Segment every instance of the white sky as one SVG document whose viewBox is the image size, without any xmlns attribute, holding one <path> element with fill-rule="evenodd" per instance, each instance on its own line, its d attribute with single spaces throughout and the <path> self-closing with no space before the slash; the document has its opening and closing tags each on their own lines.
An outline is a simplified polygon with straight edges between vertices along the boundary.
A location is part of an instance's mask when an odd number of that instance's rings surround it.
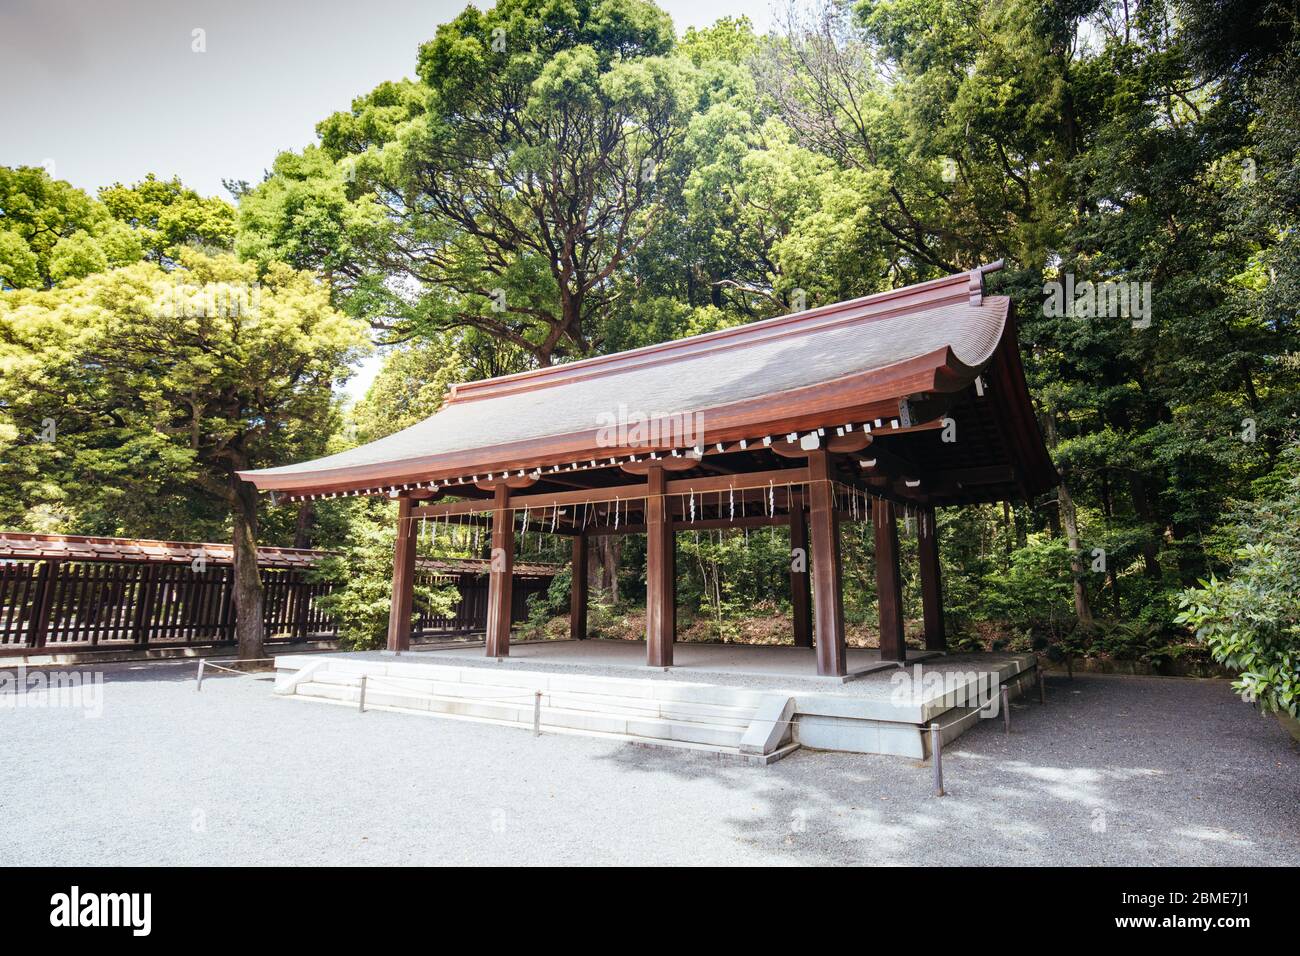
<svg viewBox="0 0 1300 956">
<path fill-rule="evenodd" d="M 75 0 L 0 0 L 0 85 L 6 103 L 0 125 L 0 165 L 45 165 L 52 174 L 92 193 L 115 182 L 135 182 L 151 171 L 166 179 L 174 175 L 202 193 L 227 197 L 221 179 L 259 181 L 279 150 L 298 149 L 315 140 L 314 124 L 384 80 L 413 75 L 417 46 L 467 5 L 463 0 Z M 768 0 L 659 0 L 679 31 L 709 25 L 721 16 L 747 14 L 761 33 L 771 24 Z M 348 385 L 349 394 L 362 395 L 378 367 L 372 360 Z M 206 31 L 206 53 L 191 51 L 195 28 Z"/>
</svg>

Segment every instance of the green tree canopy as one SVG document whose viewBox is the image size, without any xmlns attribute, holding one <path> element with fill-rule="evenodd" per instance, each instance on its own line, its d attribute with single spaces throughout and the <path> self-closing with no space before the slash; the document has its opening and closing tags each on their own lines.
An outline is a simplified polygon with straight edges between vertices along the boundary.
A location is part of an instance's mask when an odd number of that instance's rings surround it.
<svg viewBox="0 0 1300 956">
<path fill-rule="evenodd" d="M 140 534 L 169 512 L 159 504 L 195 501 L 200 514 L 228 514 L 233 524 L 241 644 L 260 643 L 261 597 L 254 557 L 259 508 L 255 492 L 235 472 L 319 455 L 337 424 L 337 399 L 332 391 L 368 346 L 362 324 L 333 310 L 326 291 L 311 275 L 279 265 L 262 274 L 231 257 L 184 251 L 173 273 L 147 262 L 107 271 L 49 290 L 10 292 L 0 299 L 0 440 L 8 440 L 1 477 L 8 521 L 18 523 L 40 505 L 56 505 L 67 514 L 66 530 Z"/>
<path fill-rule="evenodd" d="M 617 298 L 616 274 L 662 214 L 658 172 L 669 159 L 690 111 L 692 73 L 689 62 L 668 56 L 674 42 L 670 19 L 644 0 L 583 0 L 565 3 L 505 0 L 486 12 L 470 7 L 420 48 L 417 83 L 386 83 L 319 125 L 322 152 L 279 162 L 274 176 L 244 199 L 242 251 L 265 259 L 280 258 L 327 272 L 347 309 L 400 336 L 473 328 L 513 345 L 538 363 L 592 351 L 600 341 L 599 319 Z"/>
<path fill-rule="evenodd" d="M 146 257 L 151 261 L 168 265 L 175 264 L 181 248 L 186 246 L 205 248 L 211 251 L 229 250 L 232 246 L 236 224 L 236 210 L 221 198 L 205 198 L 184 186 L 178 177 L 166 182 L 149 173 L 144 180 L 130 187 L 115 184 L 100 191 L 99 199 L 115 219 L 131 227 L 140 238 Z"/>
<path fill-rule="evenodd" d="M 115 220 L 107 208 L 67 182 L 51 178 L 44 169 L 33 167 L 0 167 L 0 289 L 47 289 L 62 281 L 80 278 L 109 268 L 138 261 L 142 254 L 141 238 L 126 225 Z"/>
</svg>

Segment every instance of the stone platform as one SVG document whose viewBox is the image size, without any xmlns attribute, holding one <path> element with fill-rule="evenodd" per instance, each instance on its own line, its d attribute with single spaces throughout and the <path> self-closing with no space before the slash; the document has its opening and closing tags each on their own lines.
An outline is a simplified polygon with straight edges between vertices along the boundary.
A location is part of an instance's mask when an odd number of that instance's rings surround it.
<svg viewBox="0 0 1300 956">
<path fill-rule="evenodd" d="M 385 709 L 540 728 L 544 732 L 585 733 L 656 745 L 704 749 L 770 763 L 797 747 L 926 758 L 929 748 L 929 724 L 938 721 L 946 744 L 983 717 L 1000 717 L 1000 687 L 1005 684 L 1014 699 L 1038 679 L 1033 655 L 910 653 L 906 665 L 880 661 L 874 649 L 849 649 L 849 679 L 817 678 L 813 650 L 785 646 L 679 643 L 674 647 L 674 666 L 667 670 L 646 668 L 644 642 L 588 640 L 514 643 L 507 659 L 485 658 L 481 645 L 416 649 L 397 655 L 381 652 L 282 655 L 276 658 L 276 694 L 359 707 L 364 676 L 366 709 Z"/>
</svg>

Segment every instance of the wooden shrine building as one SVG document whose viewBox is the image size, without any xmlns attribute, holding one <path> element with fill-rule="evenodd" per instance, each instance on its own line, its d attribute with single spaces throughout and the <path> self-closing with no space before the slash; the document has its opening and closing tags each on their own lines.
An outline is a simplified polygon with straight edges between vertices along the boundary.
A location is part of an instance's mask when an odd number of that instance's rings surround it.
<svg viewBox="0 0 1300 956">
<path fill-rule="evenodd" d="M 814 647 L 820 675 L 846 674 L 839 524 L 850 519 L 873 523 L 882 659 L 904 660 L 897 521 L 903 514 L 917 519 L 926 647 L 945 647 L 935 507 L 1032 498 L 1055 486 L 1056 474 L 1038 429 L 1023 375 L 1009 298 L 984 294 L 984 278 L 998 263 L 947 278 L 671 342 L 454 387 L 442 410 L 417 425 L 364 446 L 306 463 L 241 473 L 251 483 L 291 499 L 384 494 L 400 504 L 389 650 L 409 647 L 413 573 L 418 530 L 423 521 L 480 524 L 490 529 L 493 553 L 486 638 L 488 656 L 509 655 L 511 590 L 516 534 L 531 529 L 573 538 L 572 637 L 586 637 L 587 544 L 594 534 L 644 533 L 647 537 L 647 664 L 671 666 L 675 624 L 675 530 L 788 525 L 791 543 L 811 559 L 792 575 L 795 644 Z"/>
</svg>

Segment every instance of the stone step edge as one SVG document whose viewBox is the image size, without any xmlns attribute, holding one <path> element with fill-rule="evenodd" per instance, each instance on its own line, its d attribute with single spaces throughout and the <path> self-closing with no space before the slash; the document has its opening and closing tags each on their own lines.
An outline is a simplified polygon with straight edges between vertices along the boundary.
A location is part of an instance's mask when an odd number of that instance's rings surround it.
<svg viewBox="0 0 1300 956">
<path fill-rule="evenodd" d="M 709 753 L 747 763 L 766 765 L 781 759 L 800 748 L 798 743 L 789 744 L 774 753 L 760 756 L 742 753 L 739 748 L 662 738 L 656 738 L 564 727 L 544 727 L 542 735 L 582 736 L 607 739 L 644 747 Z M 415 715 L 531 730 L 531 723 L 426 710 L 376 705 L 373 709 L 377 711 Z M 356 707 L 356 702 L 300 695 L 285 695 L 284 700 L 349 707 Z"/>
<path fill-rule="evenodd" d="M 306 663 L 314 663 L 319 671 L 358 677 L 363 673 L 371 672 L 376 679 L 391 677 L 417 680 L 421 679 L 472 684 L 485 684 L 547 690 L 546 683 L 553 680 L 569 689 L 585 686 L 596 688 L 617 689 L 616 696 L 687 700 L 708 704 L 723 691 L 727 697 L 741 702 L 734 706 L 757 706 L 767 690 L 681 681 L 665 681 L 648 678 L 546 672 L 503 669 L 482 665 L 455 665 L 412 662 L 404 667 L 438 669 L 442 674 L 388 674 L 387 668 L 404 666 L 385 662 L 364 663 L 324 657 Z M 299 668 L 287 666 L 294 661 L 286 661 L 282 666 L 277 660 L 277 672 L 282 672 L 287 680 Z M 453 672 L 456 676 L 469 675 L 469 680 L 451 680 Z"/>
<path fill-rule="evenodd" d="M 565 706 L 565 698 L 575 703 L 589 703 L 597 706 L 590 708 L 571 707 L 567 709 L 604 711 L 608 709 L 632 712 L 638 716 L 659 716 L 670 720 L 672 716 L 662 711 L 680 712 L 682 716 L 714 718 L 720 723 L 734 722 L 738 726 L 748 726 L 755 717 L 757 707 L 638 697 L 632 698 L 570 690 L 545 690 L 542 695 L 556 702 L 545 706 Z M 427 697 L 472 702 L 508 703 L 497 698 L 514 697 L 520 705 L 531 705 L 530 695 L 510 692 L 512 688 L 487 685 L 470 685 L 484 692 L 480 695 L 454 695 L 423 688 L 400 685 L 397 681 L 413 681 L 418 679 L 383 677 L 368 685 L 368 692 L 417 697 Z M 359 690 L 359 683 L 350 675 L 324 674 L 318 672 L 311 675 L 310 679 L 297 687 L 313 684 Z"/>
<path fill-rule="evenodd" d="M 688 733 L 697 729 L 700 734 L 735 736 L 738 748 L 747 728 L 710 722 L 637 715 L 628 716 L 600 711 L 578 710 L 561 707 L 543 707 L 543 716 L 562 717 L 571 715 L 580 720 L 625 722 L 636 721 L 663 725 L 667 728 L 679 728 Z M 459 705 L 469 703 L 505 709 L 522 710 L 531 715 L 532 705 L 526 702 L 515 703 L 503 701 L 474 701 L 463 698 L 450 698 L 433 695 L 405 695 L 385 692 L 383 696 L 390 699 L 407 697 L 424 701 L 436 701 Z M 367 709 L 388 709 L 411 713 L 428 713 L 452 716 L 463 716 L 439 709 L 420 707 L 402 707 L 367 696 Z M 350 705 L 358 704 L 358 694 L 351 694 L 344 698 L 313 694 L 300 689 L 296 697 Z M 531 716 L 517 720 L 506 717 L 483 719 L 496 719 L 519 726 L 532 727 Z M 563 727 L 574 730 L 584 729 L 566 724 L 545 724 L 546 729 Z M 651 737 L 647 735 L 627 734 L 648 739 L 677 740 L 671 737 Z M 619 734 L 612 731 L 591 731 L 595 733 Z M 321 686 L 333 688 L 346 686 L 329 684 Z"/>
</svg>

